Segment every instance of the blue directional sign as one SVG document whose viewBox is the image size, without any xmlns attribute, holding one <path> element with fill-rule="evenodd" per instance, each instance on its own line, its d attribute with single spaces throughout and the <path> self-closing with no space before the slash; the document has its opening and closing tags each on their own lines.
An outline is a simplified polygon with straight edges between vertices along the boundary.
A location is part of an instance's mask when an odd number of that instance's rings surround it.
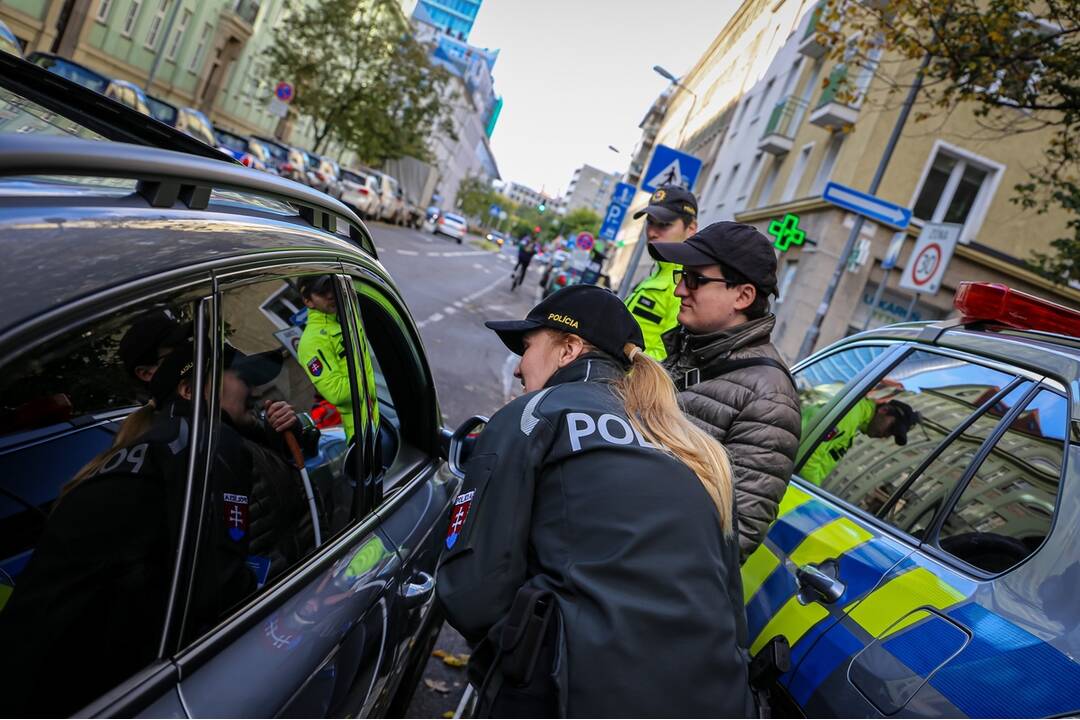
<svg viewBox="0 0 1080 720">
<path fill-rule="evenodd" d="M 629 206 L 633 200 L 636 190 L 633 185 L 619 182 L 615 187 L 612 199 L 605 213 L 604 219 L 597 238 L 606 241 L 614 241 Z"/>
<path fill-rule="evenodd" d="M 876 197 L 830 181 L 826 186 L 823 195 L 823 199 L 838 206 L 876 221 L 890 225 L 898 229 L 904 229 L 909 225 L 912 215 L 911 209 L 896 205 Z"/>
<path fill-rule="evenodd" d="M 651 161 L 643 177 L 642 188 L 645 192 L 653 193 L 659 186 L 670 184 L 678 185 L 692 191 L 703 162 L 696 157 L 667 146 L 659 145 L 655 148 Z"/>
<path fill-rule="evenodd" d="M 489 215 L 493 217 L 499 216 L 501 212 L 501 207 L 496 204 L 492 204 L 489 209 Z"/>
</svg>

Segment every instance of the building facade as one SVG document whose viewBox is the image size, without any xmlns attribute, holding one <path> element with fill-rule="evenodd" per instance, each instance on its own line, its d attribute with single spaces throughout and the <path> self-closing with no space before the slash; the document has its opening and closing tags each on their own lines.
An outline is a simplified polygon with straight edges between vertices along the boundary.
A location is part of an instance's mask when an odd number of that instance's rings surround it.
<svg viewBox="0 0 1080 720">
<path fill-rule="evenodd" d="M 611 199 L 615 184 L 620 181 L 621 176 L 614 173 L 608 173 L 587 164 L 575 170 L 565 195 L 565 212 L 572 212 L 577 209 L 584 208 L 602 215 Z"/>
<path fill-rule="evenodd" d="M 467 41 L 470 34 L 483 0 L 419 0 L 412 11 L 414 18 L 431 25 L 438 27 L 440 31 L 461 41 Z"/>
<path fill-rule="evenodd" d="M 500 191 L 502 194 L 513 202 L 524 207 L 536 207 L 543 203 L 547 203 L 550 199 L 546 194 L 519 183 L 515 182 L 510 182 L 503 185 Z"/>
</svg>

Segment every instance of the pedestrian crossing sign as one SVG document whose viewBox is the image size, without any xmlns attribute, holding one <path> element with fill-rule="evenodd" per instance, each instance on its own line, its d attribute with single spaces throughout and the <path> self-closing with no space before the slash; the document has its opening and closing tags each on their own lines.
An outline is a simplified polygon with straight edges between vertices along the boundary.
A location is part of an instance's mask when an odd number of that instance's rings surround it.
<svg viewBox="0 0 1080 720">
<path fill-rule="evenodd" d="M 652 193 L 662 185 L 677 185 L 692 191 L 693 187 L 702 165 L 702 161 L 696 157 L 664 145 L 658 145 L 655 149 L 652 158 L 644 175 L 642 190 Z"/>
</svg>

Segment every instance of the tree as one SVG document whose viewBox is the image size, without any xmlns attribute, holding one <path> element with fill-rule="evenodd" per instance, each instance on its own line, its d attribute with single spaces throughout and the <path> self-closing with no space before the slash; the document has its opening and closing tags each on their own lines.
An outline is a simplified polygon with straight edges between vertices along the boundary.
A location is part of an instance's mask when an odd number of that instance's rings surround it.
<svg viewBox="0 0 1080 720">
<path fill-rule="evenodd" d="M 462 180 L 457 191 L 456 204 L 466 216 L 478 219 L 482 222 L 488 222 L 490 218 L 489 212 L 492 205 L 498 205 L 501 209 L 508 210 L 513 204 L 495 191 L 487 181 L 480 177 L 470 176 Z"/>
<path fill-rule="evenodd" d="M 292 110 L 313 120 L 316 152 L 321 152 L 332 140 L 355 151 L 364 161 L 378 166 L 387 160 L 407 155 L 428 160 L 427 138 L 437 124 L 450 131 L 445 101 L 449 96 L 450 73 L 430 62 L 425 48 L 412 38 L 408 23 L 393 0 L 320 0 L 290 13 L 274 30 L 275 41 L 266 50 L 271 77 L 290 80 L 295 89 Z"/>
<path fill-rule="evenodd" d="M 599 231 L 602 219 L 597 213 L 587 208 L 578 208 L 566 214 L 562 220 L 560 232 L 567 237 L 573 237 L 582 232 L 587 232 L 595 236 Z"/>
<path fill-rule="evenodd" d="M 1056 283 L 1080 282 L 1080 74 L 1080 0 L 1041 0 L 1036 5 L 1028 0 L 893 0 L 887 3 L 829 0 L 816 27 L 820 38 L 832 48 L 832 55 L 847 63 L 876 67 L 871 50 L 879 43 L 898 54 L 902 61 L 930 59 L 923 73 L 922 99 L 932 109 L 947 112 L 967 103 L 987 131 L 1003 135 L 1050 129 L 1053 138 L 1043 152 L 1045 160 L 1029 171 L 1029 181 L 1017 184 L 1012 202 L 1041 213 L 1058 206 L 1072 217 L 1066 224 L 1068 234 L 1051 242 L 1052 253 L 1033 253 L 1031 267 Z M 891 83 L 893 93 L 905 86 L 877 70 Z M 916 121 L 927 120 L 931 113 L 924 111 L 914 114 Z"/>
</svg>

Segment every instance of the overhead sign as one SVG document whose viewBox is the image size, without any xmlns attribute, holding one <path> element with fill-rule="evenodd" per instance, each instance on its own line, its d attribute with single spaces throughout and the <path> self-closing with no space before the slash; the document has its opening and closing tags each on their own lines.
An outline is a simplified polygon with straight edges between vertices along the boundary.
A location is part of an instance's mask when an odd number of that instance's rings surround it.
<svg viewBox="0 0 1080 720">
<path fill-rule="evenodd" d="M 787 213 L 782 220 L 778 219 L 771 221 L 767 232 L 775 237 L 774 246 L 782 252 L 787 251 L 791 245 L 801 245 L 805 239 L 806 233 L 798 227 L 799 219 L 797 215 Z"/>
<path fill-rule="evenodd" d="M 702 161 L 696 157 L 663 145 L 657 145 L 647 169 L 643 177 L 642 190 L 651 193 L 662 185 L 675 184 L 691 191 L 702 166 Z"/>
<path fill-rule="evenodd" d="M 960 224 L 944 223 L 927 223 L 923 228 L 912 252 L 911 257 L 900 281 L 899 287 L 923 294 L 935 294 L 939 289 L 940 283 L 953 253 L 962 228 Z"/>
<path fill-rule="evenodd" d="M 823 199 L 833 204 L 876 221 L 893 226 L 899 229 L 904 229 L 909 225 L 912 213 L 909 208 L 902 207 L 873 196 L 830 181 L 826 186 L 823 195 Z"/>
<path fill-rule="evenodd" d="M 576 247 L 582 250 L 589 251 L 593 248 L 595 240 L 592 234 L 585 232 L 580 232 L 576 239 Z"/>
<path fill-rule="evenodd" d="M 290 83 L 282 81 L 277 84 L 275 90 L 275 97 L 285 103 L 290 103 L 294 96 L 294 88 Z"/>
<path fill-rule="evenodd" d="M 636 188 L 631 184 L 619 182 L 615 187 L 611 201 L 605 213 L 604 219 L 598 237 L 603 240 L 608 241 L 614 240 L 636 192 Z"/>
</svg>

